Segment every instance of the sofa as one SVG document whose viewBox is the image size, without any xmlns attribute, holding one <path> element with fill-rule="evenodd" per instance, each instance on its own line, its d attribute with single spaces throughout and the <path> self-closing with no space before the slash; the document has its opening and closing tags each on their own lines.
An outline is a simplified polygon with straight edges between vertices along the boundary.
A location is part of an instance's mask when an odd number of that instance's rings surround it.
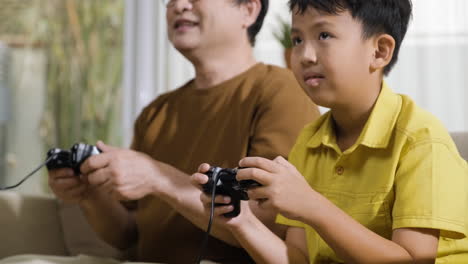
<svg viewBox="0 0 468 264">
<path fill-rule="evenodd" d="M 9 256 L 20 254 L 37 254 L 46 255 L 67 256 L 83 254 L 118 259 L 123 259 L 126 257 L 124 253 L 117 250 L 108 245 L 98 238 L 86 221 L 79 207 L 77 206 L 67 205 L 57 201 L 54 197 L 48 196 L 38 196 L 21 194 L 16 192 L 7 191 L 5 192 L 0 192 L 0 235 L 2 239 L 0 246 L 0 259 Z"/>
<path fill-rule="evenodd" d="M 467 161 L 468 161 L 468 132 L 453 132 L 452 131 L 451 136 L 457 146 L 458 149 L 462 157 Z"/>
<path fill-rule="evenodd" d="M 125 261 L 127 254 L 112 247 L 101 240 L 92 230 L 78 206 L 66 205 L 49 196 L 39 196 L 20 194 L 15 191 L 0 192 L 0 235 L 1 239 L 0 246 L 0 264 L 131 264 L 149 264 L 151 263 Z M 217 264 L 214 262 L 203 260 L 201 264 Z"/>
<path fill-rule="evenodd" d="M 94 233 L 87 223 L 78 207 L 62 204 L 52 197 L 32 196 L 7 191 L 5 192 L 0 192 L 0 236 L 2 241 L 0 244 L 0 259 L 19 254 L 34 254 L 64 256 L 72 256 L 82 254 L 117 259 L 123 259 L 126 257 L 124 253 L 120 252 L 101 241 Z M 464 159 L 468 161 L 468 132 L 461 132 L 457 133 L 452 133 L 452 137 L 456 143 L 461 154 Z"/>
</svg>

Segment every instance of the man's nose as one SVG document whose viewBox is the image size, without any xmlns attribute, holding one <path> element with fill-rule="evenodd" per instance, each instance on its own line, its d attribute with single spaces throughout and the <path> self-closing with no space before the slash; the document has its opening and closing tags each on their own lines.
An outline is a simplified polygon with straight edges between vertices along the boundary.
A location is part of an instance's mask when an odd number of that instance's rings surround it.
<svg viewBox="0 0 468 264">
<path fill-rule="evenodd" d="M 193 6 L 192 0 L 171 0 L 174 1 L 174 8 L 177 13 L 182 13 L 185 11 L 190 10 L 194 7 Z"/>
</svg>

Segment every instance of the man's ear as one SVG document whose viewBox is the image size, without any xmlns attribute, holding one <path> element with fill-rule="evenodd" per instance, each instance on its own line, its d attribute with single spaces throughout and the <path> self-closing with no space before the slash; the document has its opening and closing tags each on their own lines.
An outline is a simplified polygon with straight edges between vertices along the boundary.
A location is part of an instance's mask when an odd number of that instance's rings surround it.
<svg viewBox="0 0 468 264">
<path fill-rule="evenodd" d="M 244 28 L 248 28 L 255 23 L 260 13 L 262 7 L 261 2 L 260 0 L 251 0 L 249 1 L 241 4 L 241 8 L 243 9 L 244 13 L 244 19 L 243 26 Z"/>
<path fill-rule="evenodd" d="M 392 59 L 395 48 L 395 39 L 391 36 L 387 34 L 381 34 L 376 36 L 373 42 L 374 52 L 370 65 L 371 72 L 382 69 L 389 64 Z"/>
</svg>

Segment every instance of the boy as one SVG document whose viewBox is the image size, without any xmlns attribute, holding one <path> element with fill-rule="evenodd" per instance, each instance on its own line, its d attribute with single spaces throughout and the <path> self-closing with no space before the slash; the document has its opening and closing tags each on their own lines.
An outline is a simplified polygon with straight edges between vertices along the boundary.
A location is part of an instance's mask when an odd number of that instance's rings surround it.
<svg viewBox="0 0 468 264">
<path fill-rule="evenodd" d="M 468 166 L 458 153 L 446 130 L 435 118 L 415 105 L 408 97 L 393 93 L 383 81 L 383 76 L 389 72 L 396 61 L 400 46 L 406 32 L 412 9 L 410 0 L 291 0 L 293 53 L 292 57 L 293 71 L 310 98 L 317 104 L 330 108 L 329 112 L 303 130 L 289 156 L 289 162 L 280 157 L 273 160 L 255 157 L 243 158 L 239 164 L 242 168 L 237 175 L 238 180 L 252 179 L 264 185 L 247 191 L 250 198 L 259 201 L 260 206 L 280 211 L 277 222 L 289 226 L 285 241 L 278 238 L 256 219 L 247 206 L 242 206 L 240 216 L 230 219 L 219 216 L 232 210 L 232 206 L 222 206 L 215 209 L 216 220 L 227 225 L 238 240 L 258 263 L 432 263 L 437 259 L 438 263 L 468 263 Z M 207 181 L 207 177 L 199 173 L 193 175 L 192 181 L 200 185 Z M 201 198 L 209 212 L 209 197 L 205 195 Z M 216 197 L 216 203 L 226 203 L 230 198 Z M 209 165 L 203 164 L 198 171 L 205 172 Z"/>
</svg>

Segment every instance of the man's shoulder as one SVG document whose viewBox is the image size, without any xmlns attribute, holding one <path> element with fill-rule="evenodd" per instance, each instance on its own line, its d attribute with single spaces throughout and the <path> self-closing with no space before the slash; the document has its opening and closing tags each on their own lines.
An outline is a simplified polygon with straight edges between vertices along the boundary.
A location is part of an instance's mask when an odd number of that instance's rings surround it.
<svg viewBox="0 0 468 264">
<path fill-rule="evenodd" d="M 173 101 L 180 97 L 188 88 L 191 85 L 192 81 L 190 81 L 178 88 L 170 91 L 165 92 L 159 95 L 148 104 L 144 107 L 139 116 L 140 118 L 142 117 L 146 117 L 151 116 L 156 112 L 157 112 L 163 107 L 172 101 Z"/>
<path fill-rule="evenodd" d="M 298 83 L 297 82 L 291 70 L 281 67 L 275 65 L 267 64 L 261 64 L 261 68 L 263 75 L 262 73 L 259 77 L 264 79 L 264 80 L 268 82 L 277 81 L 292 81 L 296 84 Z"/>
<path fill-rule="evenodd" d="M 161 104 L 165 103 L 168 101 L 178 97 L 182 94 L 189 88 L 192 83 L 193 79 L 185 84 L 173 90 L 167 91 L 160 94 L 152 101 L 145 107 L 149 108 L 154 107 Z"/>
<path fill-rule="evenodd" d="M 261 64 L 260 69 L 258 69 L 256 73 L 253 74 L 249 77 L 254 79 L 254 87 L 255 93 L 259 93 L 262 94 L 262 97 L 270 99 L 273 97 L 281 96 L 284 97 L 295 97 L 293 98 L 303 97 L 305 101 L 307 96 L 295 78 L 292 72 L 288 69 L 273 65 L 265 64 Z"/>
</svg>

